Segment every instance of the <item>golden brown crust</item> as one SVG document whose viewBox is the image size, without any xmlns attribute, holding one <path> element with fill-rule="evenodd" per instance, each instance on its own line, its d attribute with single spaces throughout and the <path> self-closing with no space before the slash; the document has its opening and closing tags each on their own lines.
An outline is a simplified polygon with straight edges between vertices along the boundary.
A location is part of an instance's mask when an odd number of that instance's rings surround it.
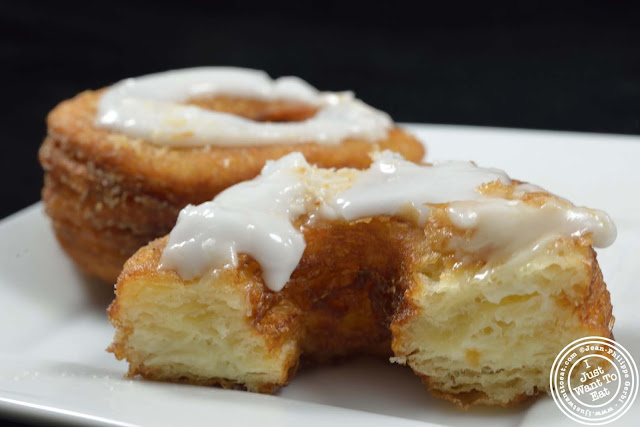
<svg viewBox="0 0 640 427">
<path fill-rule="evenodd" d="M 113 284 L 124 262 L 135 250 L 152 239 L 168 233 L 173 225 L 180 209 L 187 204 L 198 204 L 208 200 L 230 185 L 255 177 L 267 160 L 279 158 L 292 151 L 301 151 L 309 162 L 324 167 L 343 167 L 366 168 L 371 161 L 367 153 L 374 148 L 395 150 L 410 160 L 420 161 L 424 155 L 423 145 L 412 136 L 397 128 L 391 130 L 386 140 L 373 144 L 363 140 L 351 139 L 336 145 L 324 145 L 312 143 L 270 146 L 170 148 L 127 137 L 94 126 L 96 107 L 101 91 L 86 91 L 56 107 L 47 117 L 48 135 L 40 149 L 39 158 L 46 175 L 43 196 L 47 212 L 53 221 L 57 236 L 68 254 L 87 272 Z M 258 120 L 286 121 L 303 119 L 314 113 L 314 109 L 298 104 L 217 97 L 209 99 L 191 100 L 193 104 L 243 115 Z M 114 245 L 99 241 L 112 237 L 120 245 L 120 250 L 99 254 L 97 249 L 104 250 Z M 78 232 L 92 237 L 74 237 Z"/>
<path fill-rule="evenodd" d="M 606 287 L 600 267 L 597 261 L 597 256 L 593 248 L 590 248 L 591 258 L 589 265 L 584 267 L 590 269 L 591 273 L 591 281 L 587 291 L 583 294 L 583 298 L 575 309 L 579 311 L 582 324 L 587 328 L 593 331 L 593 335 L 613 339 L 613 335 L 612 331 L 615 320 L 612 313 L 612 306 L 610 300 L 610 294 Z"/>
<path fill-rule="evenodd" d="M 532 396 L 524 394 L 517 395 L 513 399 L 506 403 L 493 401 L 486 393 L 476 390 L 469 392 L 463 392 L 455 394 L 444 392 L 433 387 L 429 377 L 417 374 L 421 379 L 424 385 L 434 397 L 440 398 L 448 401 L 463 409 L 468 410 L 471 406 L 482 405 L 487 405 L 507 407 L 513 406 L 526 400 Z M 539 391 L 537 391 L 533 396 L 537 395 Z"/>
</svg>

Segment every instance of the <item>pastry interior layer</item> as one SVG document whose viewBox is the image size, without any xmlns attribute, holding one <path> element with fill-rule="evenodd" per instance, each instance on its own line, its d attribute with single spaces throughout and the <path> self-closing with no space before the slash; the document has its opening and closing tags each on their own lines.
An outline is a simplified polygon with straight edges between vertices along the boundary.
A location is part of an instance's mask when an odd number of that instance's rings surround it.
<svg viewBox="0 0 640 427">
<path fill-rule="evenodd" d="M 129 374 L 154 379 L 247 388 L 252 391 L 271 392 L 289 381 L 301 359 L 319 361 L 352 355 L 367 354 L 390 356 L 393 362 L 409 365 L 430 391 L 461 406 L 477 404 L 506 405 L 547 390 L 550 366 L 560 349 L 579 337 L 595 335 L 611 337 L 613 322 L 610 300 L 592 247 L 590 232 L 555 236 L 508 252 L 489 246 L 473 252 L 459 250 L 460 241 L 473 242 L 478 233 L 461 226 L 449 203 L 430 204 L 423 222 L 415 209 L 349 219 L 332 219 L 307 213 L 296 218 L 292 224 L 304 237 L 304 252 L 285 286 L 276 293 L 265 285 L 264 268 L 252 257 L 240 252 L 234 265 L 210 270 L 187 281 L 176 271 L 160 266 L 169 238 L 158 239 L 140 250 L 128 261 L 118 281 L 115 300 L 108 312 L 117 332 L 110 350 L 120 359 L 129 360 Z M 483 197 L 514 198 L 537 210 L 561 201 L 543 190 L 515 195 L 519 182 L 507 184 L 498 181 L 482 188 Z"/>
<path fill-rule="evenodd" d="M 111 283 L 115 281 L 126 259 L 147 242 L 169 232 L 173 226 L 180 210 L 189 203 L 196 204 L 209 200 L 222 190 L 238 182 L 250 179 L 257 175 L 267 160 L 278 158 L 294 150 L 303 152 L 310 162 L 325 167 L 367 167 L 371 161 L 366 153 L 375 149 L 391 149 L 414 161 L 420 161 L 424 155 L 423 145 L 412 136 L 397 128 L 390 129 L 386 138 L 375 143 L 357 139 L 348 139 L 336 145 L 323 145 L 312 142 L 292 145 L 280 144 L 258 147 L 254 146 L 173 148 L 158 146 L 95 126 L 94 121 L 102 91 L 87 91 L 57 106 L 47 117 L 48 134 L 40 150 L 39 159 L 45 171 L 43 195 L 47 213 L 52 219 L 57 238 L 65 250 L 84 271 Z M 314 107 L 299 102 L 200 95 L 185 102 L 262 121 L 278 121 L 299 120 L 314 114 Z"/>
</svg>

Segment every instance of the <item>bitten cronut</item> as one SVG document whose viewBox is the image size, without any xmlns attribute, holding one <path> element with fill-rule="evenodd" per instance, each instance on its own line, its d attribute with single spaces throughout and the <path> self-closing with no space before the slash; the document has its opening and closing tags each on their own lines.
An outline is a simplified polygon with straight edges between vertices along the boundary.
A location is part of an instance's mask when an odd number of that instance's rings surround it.
<svg viewBox="0 0 640 427">
<path fill-rule="evenodd" d="M 549 389 L 549 370 L 556 355 L 568 343 L 580 337 L 598 335 L 610 338 L 613 322 L 610 298 L 588 237 L 559 239 L 526 257 L 507 256 L 487 269 L 487 260 L 478 254 L 462 263 L 447 248 L 447 240 L 457 232 L 445 213 L 445 205 L 434 206 L 424 228 L 410 219 L 383 215 L 349 222 L 320 220 L 308 225 L 302 217 L 298 223 L 308 244 L 301 260 L 282 292 L 271 292 L 262 281 L 260 265 L 247 255 L 240 255 L 238 268 L 219 269 L 192 281 L 184 281 L 176 272 L 157 268 L 167 238 L 160 238 L 139 250 L 126 264 L 117 284 L 116 299 L 108 310 L 116 332 L 110 351 L 129 362 L 129 375 L 152 379 L 218 386 L 270 393 L 287 384 L 302 360 L 315 363 L 355 355 L 378 355 L 409 366 L 432 393 L 463 407 L 476 404 L 508 405 Z"/>
</svg>

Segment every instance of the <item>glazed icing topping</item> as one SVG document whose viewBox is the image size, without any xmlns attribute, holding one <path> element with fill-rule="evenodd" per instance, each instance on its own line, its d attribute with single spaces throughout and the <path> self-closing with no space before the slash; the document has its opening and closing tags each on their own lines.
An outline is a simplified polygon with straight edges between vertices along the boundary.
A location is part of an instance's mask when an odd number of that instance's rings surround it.
<svg viewBox="0 0 640 427">
<path fill-rule="evenodd" d="M 293 144 L 308 142 L 335 144 L 349 138 L 357 138 L 374 142 L 385 138 L 393 123 L 388 115 L 371 107 L 356 98 L 349 92 L 320 92 L 298 77 L 283 77 L 273 80 L 263 71 L 229 67 L 203 67 L 158 73 L 124 80 L 109 87 L 99 99 L 96 125 L 159 145 L 188 147 L 211 145 L 229 146 L 240 145 Z M 258 122 L 228 113 L 218 112 L 183 103 L 191 98 L 220 95 L 269 101 L 282 100 L 302 103 L 319 108 L 317 113 L 309 119 L 298 122 Z"/>
<path fill-rule="evenodd" d="M 447 212 L 453 224 L 463 230 L 474 230 L 468 239 L 451 239 L 454 249 L 467 253 L 490 251 L 498 255 L 514 251 L 531 250 L 542 242 L 563 237 L 591 236 L 595 247 L 606 247 L 615 241 L 616 229 L 610 218 L 603 212 L 575 206 L 561 199 L 552 198 L 540 207 L 533 207 L 518 199 L 508 200 L 484 195 L 477 187 L 497 180 L 506 185 L 512 184 L 511 178 L 500 170 L 483 168 L 464 162 L 450 162 L 421 167 L 405 160 L 396 154 L 386 151 L 376 157 L 369 170 L 341 169 L 337 171 L 310 166 L 301 153 L 292 153 L 276 161 L 269 161 L 257 178 L 231 187 L 219 194 L 214 200 L 197 206 L 189 205 L 182 210 L 161 257 L 161 268 L 176 270 L 183 279 L 190 280 L 216 269 L 237 265 L 237 253 L 244 253 L 253 257 L 261 265 L 265 286 L 274 291 L 282 290 L 298 264 L 306 246 L 303 234 L 293 222 L 306 214 L 311 222 L 317 218 L 352 220 L 383 214 L 394 215 L 411 205 L 419 212 L 418 223 L 423 226 L 429 214 L 429 204 L 448 203 Z M 521 193 L 542 191 L 539 187 L 518 186 Z"/>
<path fill-rule="evenodd" d="M 432 167 L 421 166 L 404 160 L 400 155 L 384 152 L 369 168 L 361 173 L 350 188 L 338 194 L 334 200 L 336 216 L 347 220 L 382 214 L 394 215 L 400 207 L 410 206 L 420 213 L 420 222 L 424 224 L 429 212 L 428 203 L 436 204 L 466 200 L 479 200 L 483 195 L 475 189 L 482 184 L 498 180 L 507 185 L 511 184 L 510 178 L 502 171 L 497 169 L 479 168 L 468 162 L 445 162 Z"/>
</svg>

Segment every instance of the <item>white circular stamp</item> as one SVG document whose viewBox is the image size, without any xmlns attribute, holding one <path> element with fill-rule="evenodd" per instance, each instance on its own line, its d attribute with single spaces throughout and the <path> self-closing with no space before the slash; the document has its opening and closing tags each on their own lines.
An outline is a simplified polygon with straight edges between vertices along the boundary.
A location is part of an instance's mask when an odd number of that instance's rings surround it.
<svg viewBox="0 0 640 427">
<path fill-rule="evenodd" d="M 550 384 L 554 401 L 564 414 L 575 421 L 587 425 L 600 425 L 609 423 L 621 417 L 630 408 L 638 393 L 638 368 L 630 353 L 618 343 L 608 338 L 592 336 L 579 339 L 566 346 L 558 355 L 553 363 L 550 375 Z"/>
</svg>

